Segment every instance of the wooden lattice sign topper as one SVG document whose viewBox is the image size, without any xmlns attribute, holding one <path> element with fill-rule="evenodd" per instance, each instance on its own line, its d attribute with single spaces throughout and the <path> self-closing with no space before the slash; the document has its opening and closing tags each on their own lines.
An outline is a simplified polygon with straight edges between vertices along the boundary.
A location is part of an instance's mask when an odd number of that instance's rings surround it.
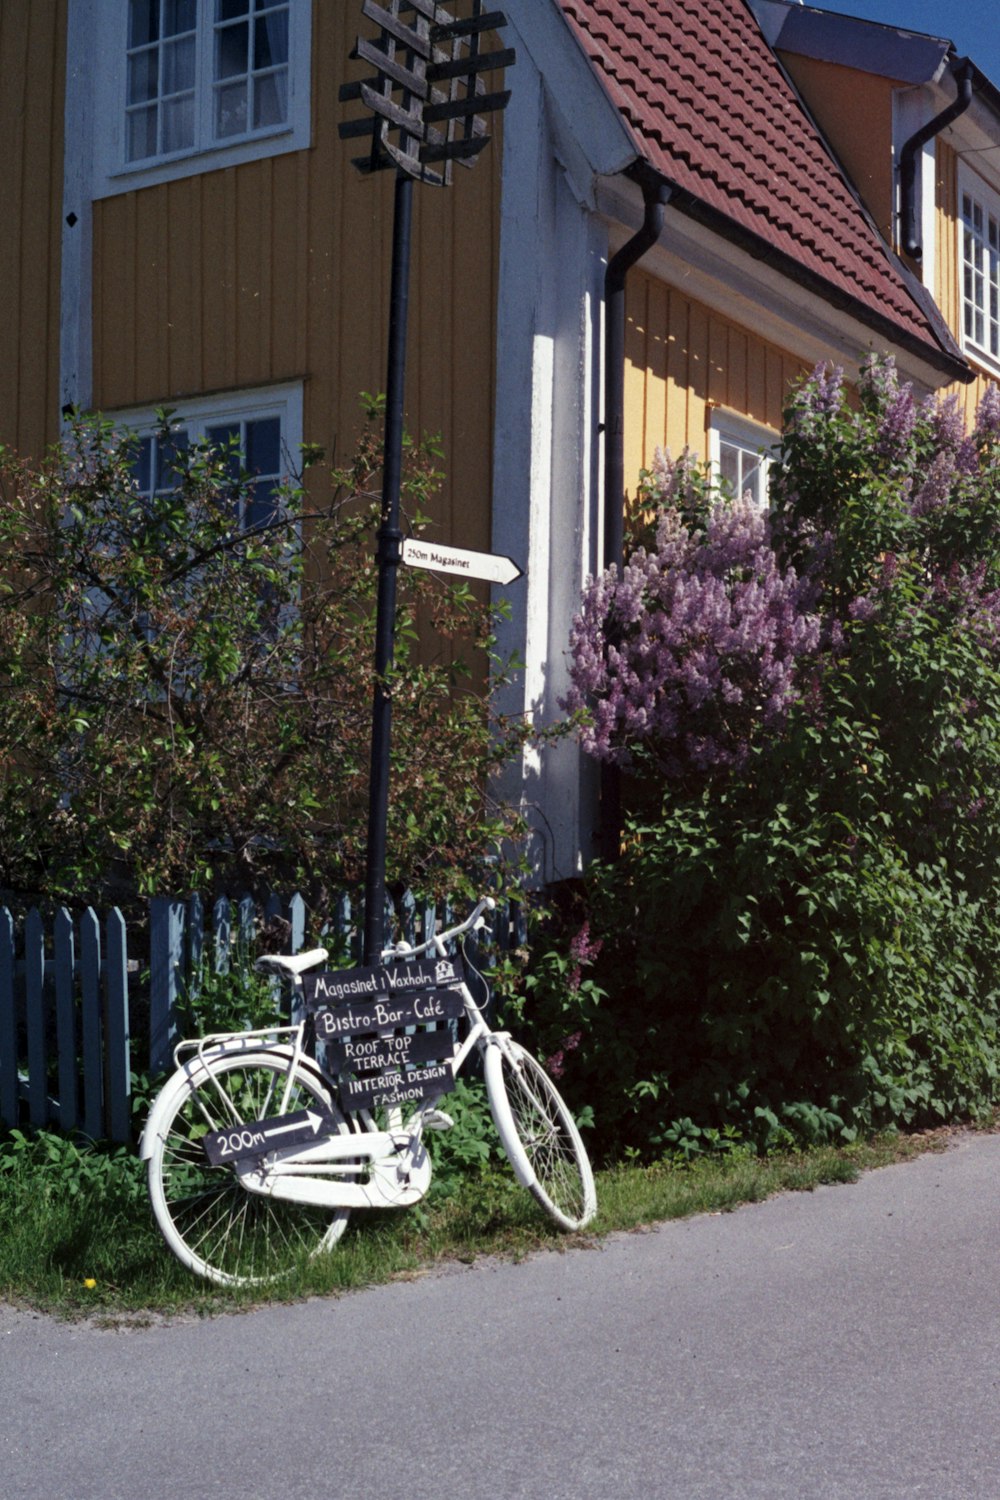
<svg viewBox="0 0 1000 1500">
<path fill-rule="evenodd" d="M 483 51 L 483 36 L 504 27 L 507 19 L 501 11 L 484 11 L 483 0 L 468 0 L 465 14 L 457 14 L 464 0 L 450 0 L 450 10 L 435 0 L 363 0 L 362 14 L 381 29 L 376 41 L 359 37 L 352 55 L 375 68 L 377 76 L 341 87 L 340 99 L 362 102 L 371 115 L 340 125 L 342 138 L 371 137 L 370 151 L 354 163 L 364 173 L 393 168 L 421 181 L 443 186 L 450 182 L 452 162 L 471 166 L 490 138 L 483 117 L 506 107 L 510 91 L 487 91 L 485 75 L 514 65 L 514 49 Z"/>
</svg>

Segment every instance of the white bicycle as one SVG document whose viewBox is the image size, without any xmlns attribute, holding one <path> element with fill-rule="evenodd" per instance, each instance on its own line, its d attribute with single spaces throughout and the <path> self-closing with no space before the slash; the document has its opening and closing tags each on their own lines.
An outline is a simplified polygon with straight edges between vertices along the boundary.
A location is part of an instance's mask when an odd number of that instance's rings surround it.
<svg viewBox="0 0 1000 1500">
<path fill-rule="evenodd" d="M 222 1285 L 251 1285 L 273 1280 L 338 1242 L 352 1209 L 410 1207 L 427 1193 L 433 1171 L 423 1132 L 450 1128 L 452 1119 L 439 1107 L 445 1090 L 474 1051 L 481 1053 L 492 1118 L 515 1176 L 563 1230 L 580 1230 L 596 1215 L 596 1198 L 592 1168 L 575 1122 L 547 1072 L 510 1034 L 491 1030 L 459 967 L 447 958 L 447 944 L 481 926 L 492 901 L 481 900 L 466 921 L 416 947 L 401 944 L 383 953 L 384 970 L 310 975 L 329 957 L 322 947 L 293 957 L 271 956 L 258 960 L 258 969 L 290 979 L 302 1006 L 309 997 L 313 1013 L 296 1024 L 181 1042 L 175 1050 L 176 1069 L 153 1103 L 139 1151 L 146 1161 L 153 1214 L 170 1249 L 194 1272 Z M 374 998 L 326 1007 L 322 996 L 350 973 L 402 979 L 400 999 L 372 990 Z M 333 1038 L 326 1051 L 349 1076 L 334 1074 L 306 1051 L 314 1037 Z M 414 996 L 406 977 L 436 968 L 439 987 Z M 460 1044 L 446 1021 L 460 1012 L 468 1022 Z M 405 1118 L 402 1103 L 425 1094 Z M 372 1080 L 371 1068 L 391 1069 Z M 430 1069 L 413 1065 L 438 1058 Z"/>
</svg>

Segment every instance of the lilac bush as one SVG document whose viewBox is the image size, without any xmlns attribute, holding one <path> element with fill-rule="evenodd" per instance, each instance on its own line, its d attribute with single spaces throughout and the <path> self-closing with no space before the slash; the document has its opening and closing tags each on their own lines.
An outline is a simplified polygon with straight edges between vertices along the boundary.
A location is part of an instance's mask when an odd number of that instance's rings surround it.
<svg viewBox="0 0 1000 1500">
<path fill-rule="evenodd" d="M 1000 435 L 1000 390 L 989 388 L 968 431 L 955 396 L 917 397 L 889 360 L 869 360 L 850 392 L 839 369 L 823 366 L 792 393 L 770 479 L 770 512 L 717 495 L 689 461 L 656 461 L 648 497 L 654 520 L 623 566 L 589 582 L 571 637 L 569 706 L 579 714 L 586 749 L 633 771 L 620 860 L 593 869 L 586 887 L 587 940 L 604 941 L 593 972 L 608 1001 L 595 1008 L 565 1000 L 548 1032 L 557 1040 L 583 1028 L 587 1045 L 561 1055 L 567 1092 L 589 1105 L 616 1147 L 689 1153 L 750 1141 L 760 1149 L 802 1140 L 847 1139 L 872 1127 L 958 1119 L 996 1104 L 1000 1071 Z"/>
<path fill-rule="evenodd" d="M 586 750 L 602 759 L 627 765 L 640 744 L 653 753 L 662 772 L 673 779 L 692 771 L 700 775 L 741 764 L 756 733 L 774 731 L 801 693 L 796 664 L 816 651 L 821 637 L 813 582 L 781 564 L 772 546 L 768 517 L 747 499 L 712 504 L 702 525 L 690 525 L 671 505 L 661 510 L 652 547 L 635 549 L 619 575 L 615 567 L 589 583 L 571 637 L 571 690 L 565 705 L 572 712 L 591 706 L 591 715 L 582 732 Z M 671 468 L 660 459 L 657 496 L 675 497 L 678 476 L 690 477 L 684 465 Z"/>
</svg>

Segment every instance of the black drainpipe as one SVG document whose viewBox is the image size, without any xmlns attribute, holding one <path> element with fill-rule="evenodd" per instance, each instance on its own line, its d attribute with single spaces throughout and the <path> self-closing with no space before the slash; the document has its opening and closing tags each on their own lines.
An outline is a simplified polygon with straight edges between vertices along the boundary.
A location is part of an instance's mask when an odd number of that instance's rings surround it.
<svg viewBox="0 0 1000 1500">
<path fill-rule="evenodd" d="M 624 528 L 624 440 L 625 286 L 628 272 L 657 241 L 662 231 L 665 207 L 671 196 L 670 186 L 658 179 L 646 176 L 641 183 L 645 205 L 644 221 L 640 229 L 609 261 L 605 277 L 604 330 L 605 334 L 604 509 L 604 567 L 621 566 Z"/>
<path fill-rule="evenodd" d="M 899 162 L 902 232 L 902 249 L 906 255 L 917 261 L 922 260 L 922 238 L 917 220 L 916 157 L 923 146 L 970 107 L 973 95 L 973 65 L 968 57 L 954 60 L 950 68 L 959 90 L 955 101 L 911 136 L 902 146 Z"/>
<path fill-rule="evenodd" d="M 611 259 L 606 269 L 604 311 L 605 375 L 603 568 L 615 565 L 620 569 L 623 562 L 625 483 L 624 466 L 625 318 L 625 287 L 628 272 L 659 239 L 663 225 L 665 207 L 672 193 L 667 183 L 647 175 L 641 181 L 646 213 L 641 228 Z M 609 862 L 617 858 L 620 849 L 621 825 L 621 778 L 617 767 L 602 764 L 601 785 L 600 840 L 602 858 Z"/>
</svg>

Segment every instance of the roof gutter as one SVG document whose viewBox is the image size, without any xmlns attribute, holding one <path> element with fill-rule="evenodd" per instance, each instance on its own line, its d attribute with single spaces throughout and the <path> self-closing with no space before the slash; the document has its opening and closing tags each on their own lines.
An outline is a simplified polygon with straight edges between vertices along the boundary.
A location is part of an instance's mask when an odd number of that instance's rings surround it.
<svg viewBox="0 0 1000 1500">
<path fill-rule="evenodd" d="M 664 211 L 673 191 L 667 183 L 652 174 L 643 174 L 640 180 L 645 204 L 644 220 L 640 230 L 610 259 L 605 276 L 604 323 L 605 339 L 604 500 L 603 567 L 622 566 L 623 555 L 625 483 L 624 472 L 625 329 L 625 289 L 628 272 L 659 239 L 663 227 Z"/>
<path fill-rule="evenodd" d="M 941 347 L 936 349 L 890 316 L 881 314 L 853 294 L 838 288 L 801 262 L 689 192 L 675 186 L 670 205 L 830 305 L 846 313 L 893 344 L 921 358 L 953 380 L 968 382 L 974 378 L 971 370 L 932 301 L 911 270 L 898 261 L 899 272 L 910 282 L 910 293 L 919 301 L 929 319 L 935 324 Z"/>
<path fill-rule="evenodd" d="M 967 58 L 953 60 L 951 71 L 956 81 L 958 92 L 956 99 L 947 107 L 913 134 L 902 146 L 899 159 L 901 236 L 903 252 L 912 259 L 918 261 L 922 260 L 922 238 L 918 221 L 916 183 L 916 162 L 918 151 L 971 106 L 973 95 L 973 63 Z"/>
</svg>

